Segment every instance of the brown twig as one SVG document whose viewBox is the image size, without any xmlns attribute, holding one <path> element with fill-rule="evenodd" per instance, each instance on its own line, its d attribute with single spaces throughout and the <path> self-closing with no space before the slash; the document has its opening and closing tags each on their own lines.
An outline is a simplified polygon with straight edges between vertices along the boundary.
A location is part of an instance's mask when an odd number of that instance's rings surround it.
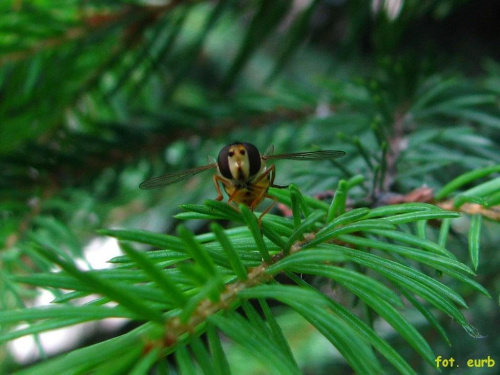
<svg viewBox="0 0 500 375">
<path fill-rule="evenodd" d="M 454 201 L 452 199 L 441 202 L 436 202 L 436 205 L 443 209 L 451 211 L 461 212 L 469 215 L 473 215 L 478 214 L 489 219 L 500 222 L 500 206 L 484 207 L 478 204 L 472 203 L 465 203 L 458 207 L 458 208 L 454 206 Z"/>
<path fill-rule="evenodd" d="M 386 170 L 384 179 L 380 185 L 383 192 L 389 192 L 398 174 L 397 167 L 397 163 L 401 153 L 403 151 L 407 148 L 407 141 L 405 137 L 405 131 L 404 127 L 406 115 L 406 108 L 400 108 L 394 113 L 393 135 L 388 138 L 388 149 L 386 159 Z"/>
<path fill-rule="evenodd" d="M 199 303 L 196 309 L 187 322 L 182 322 L 179 317 L 175 317 L 167 321 L 165 325 L 166 329 L 166 334 L 161 342 L 155 342 L 145 347 L 159 347 L 167 348 L 173 346 L 181 336 L 187 333 L 195 332 L 197 326 L 205 321 L 210 316 L 220 311 L 230 308 L 233 303 L 237 300 L 239 291 L 267 282 L 274 277 L 266 273 L 269 266 L 284 258 L 284 254 L 282 250 L 281 252 L 273 256 L 270 263 L 263 262 L 258 266 L 251 269 L 247 276 L 247 280 L 243 281 L 239 281 L 226 285 L 225 291 L 221 293 L 219 300 L 214 302 L 209 299 L 205 299 Z M 300 251 L 302 247 L 314 238 L 314 233 L 309 233 L 304 236 L 304 240 L 299 240 L 294 243 L 290 250 L 290 254 Z"/>
<path fill-rule="evenodd" d="M 124 38 L 127 45 L 133 45 L 129 41 L 138 35 L 142 35 L 142 31 L 166 12 L 171 10 L 183 2 L 182 0 L 178 0 L 167 3 L 169 5 L 153 6 L 147 6 L 127 5 L 114 12 L 95 13 L 87 14 L 83 13 L 81 17 L 81 26 L 69 28 L 60 36 L 44 39 L 25 49 L 5 54 L 0 59 L 0 67 L 4 64 L 27 59 L 39 52 L 53 48 L 68 42 L 83 38 L 101 29 L 128 18 L 132 15 L 139 15 L 138 21 L 131 24 L 124 30 Z M 21 11 L 23 7 L 18 7 L 17 12 Z"/>
</svg>

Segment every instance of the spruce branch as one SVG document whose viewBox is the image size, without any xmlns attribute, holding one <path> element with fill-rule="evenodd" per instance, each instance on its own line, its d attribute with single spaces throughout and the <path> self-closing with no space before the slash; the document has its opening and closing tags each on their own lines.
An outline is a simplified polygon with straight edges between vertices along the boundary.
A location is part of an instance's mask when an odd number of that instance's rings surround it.
<svg viewBox="0 0 500 375">
<path fill-rule="evenodd" d="M 162 340 L 158 340 L 153 346 L 161 346 L 165 348 L 175 345 L 184 334 L 195 332 L 197 326 L 206 322 L 207 318 L 225 310 L 231 310 L 236 302 L 239 298 L 238 294 L 242 291 L 260 285 L 265 284 L 274 278 L 274 275 L 268 274 L 267 271 L 269 267 L 285 257 L 285 252 L 282 250 L 274 255 L 269 262 L 263 262 L 259 265 L 248 270 L 246 280 L 239 280 L 233 283 L 226 284 L 224 291 L 219 296 L 218 301 L 213 301 L 208 298 L 201 301 L 191 315 L 188 320 L 184 322 L 181 318 L 177 316 L 167 320 L 165 327 L 166 336 Z M 314 238 L 314 233 L 306 233 L 304 239 L 295 241 L 290 249 L 290 254 L 300 251 L 308 242 Z"/>
<path fill-rule="evenodd" d="M 20 370 L 20 374 L 58 373 L 165 373 L 173 372 L 229 375 L 234 370 L 228 340 L 268 365 L 267 372 L 298 375 L 304 365 L 286 330 L 290 314 L 297 314 L 341 352 L 340 364 L 359 374 L 383 374 L 381 359 L 403 374 L 417 374 L 427 365 L 410 357 L 406 349 L 412 347 L 431 367 L 436 353 L 447 353 L 439 341 L 421 331 L 430 327 L 450 346 L 458 337 L 446 325 L 459 323 L 471 337 L 482 337 L 471 323 L 497 312 L 484 301 L 498 278 L 495 228 L 500 224 L 499 65 L 491 60 L 482 66 L 488 38 L 475 45 L 475 53 L 440 50 L 438 59 L 426 50 L 438 18 L 440 29 L 462 10 L 456 4 L 445 7 L 406 3 L 395 12 L 339 2 L 248 1 L 170 1 L 154 6 L 121 1 L 72 3 L 7 1 L 1 4 L 0 111 L 3 115 L 0 128 L 0 233 L 1 342 L 107 318 L 121 318 L 140 326 L 127 333 Z M 277 179 L 297 183 L 288 190 L 269 189 L 283 215 L 267 214 L 260 223 L 249 209 L 236 210 L 220 202 L 199 203 L 214 193 L 203 176 L 148 194 L 137 189 L 138 182 L 154 175 L 202 166 L 204 155 L 236 139 L 264 147 L 271 142 L 286 153 L 309 148 L 346 150 L 348 157 L 330 165 L 280 167 Z M 93 269 L 82 250 L 100 226 L 138 229 L 103 230 L 98 233 L 115 238 L 125 255 L 112 259 L 112 269 Z M 395 348 L 377 322 L 387 322 L 409 344 Z M 55 296 L 50 306 L 27 308 L 41 288 Z M 485 349 L 498 347 L 498 335 L 490 334 L 482 340 Z M 422 33 L 413 33 L 416 19 L 433 24 Z M 8 358 L 0 364 L 0 372 L 15 371 Z M 459 259 L 468 248 L 471 266 Z M 480 320 L 481 330 L 496 330 Z M 192 220 L 183 226 L 176 220 Z"/>
</svg>

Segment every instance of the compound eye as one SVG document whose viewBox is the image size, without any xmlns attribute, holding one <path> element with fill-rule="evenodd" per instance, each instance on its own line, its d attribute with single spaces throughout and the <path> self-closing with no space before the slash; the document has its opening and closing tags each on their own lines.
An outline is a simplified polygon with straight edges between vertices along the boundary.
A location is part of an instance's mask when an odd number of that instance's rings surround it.
<svg viewBox="0 0 500 375">
<path fill-rule="evenodd" d="M 229 164 L 229 157 L 230 157 L 234 156 L 234 152 L 229 150 L 232 145 L 228 145 L 221 149 L 219 153 L 217 160 L 218 167 L 220 172 L 222 176 L 226 178 L 231 179 L 233 178 L 231 172 Z"/>
</svg>

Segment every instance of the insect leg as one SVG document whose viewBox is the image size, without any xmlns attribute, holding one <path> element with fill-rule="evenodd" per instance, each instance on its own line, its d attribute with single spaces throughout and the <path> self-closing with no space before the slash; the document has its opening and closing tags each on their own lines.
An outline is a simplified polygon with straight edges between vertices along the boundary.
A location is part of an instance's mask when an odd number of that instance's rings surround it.
<svg viewBox="0 0 500 375">
<path fill-rule="evenodd" d="M 264 188 L 266 189 L 262 189 L 261 193 L 255 198 L 250 207 L 253 210 L 264 198 L 268 198 L 274 201 L 263 211 L 259 217 L 258 222 L 259 227 L 261 227 L 262 221 L 263 216 L 269 212 L 277 203 L 277 199 L 267 194 L 268 187 Z M 272 165 L 254 182 L 257 183 L 265 178 L 269 178 L 269 186 L 284 188 L 274 184 L 275 172 L 275 167 L 276 166 Z"/>
<path fill-rule="evenodd" d="M 268 168 L 254 181 L 252 182 L 255 184 L 259 182 L 263 179 L 269 176 L 270 180 L 270 181 L 274 181 L 275 167 L 276 166 L 272 165 Z M 272 182 L 271 183 L 272 185 Z"/>
<path fill-rule="evenodd" d="M 237 189 L 235 189 L 231 194 L 228 199 L 228 203 L 234 203 L 234 199 L 236 196 L 240 191 Z"/>
<path fill-rule="evenodd" d="M 271 165 L 266 171 L 267 172 L 263 173 L 261 177 L 262 177 L 269 174 L 270 181 L 270 185 L 268 186 L 276 188 L 283 189 L 288 187 L 288 185 L 283 186 L 274 184 L 275 174 L 275 165 Z M 261 179 L 260 177 L 259 180 Z"/>
<path fill-rule="evenodd" d="M 269 181 L 274 180 L 275 167 L 272 165 L 256 179 L 253 183 L 253 190 L 255 197 L 249 207 L 253 211 L 260 203 L 265 197 L 268 189 L 270 185 L 266 185 L 266 187 L 261 187 L 257 184 L 264 179 L 268 177 Z"/>
<path fill-rule="evenodd" d="M 271 196 L 267 194 L 264 194 L 262 198 L 268 198 L 274 201 L 261 213 L 261 214 L 258 219 L 258 222 L 259 228 L 261 227 L 262 223 L 263 216 L 269 212 L 277 203 L 278 202 L 276 198 Z"/>
<path fill-rule="evenodd" d="M 231 181 L 224 178 L 218 175 L 214 175 L 213 180 L 217 190 L 218 194 L 217 198 L 215 200 L 220 201 L 223 199 L 223 195 L 219 184 L 220 181 L 226 188 L 228 188 L 232 187 L 233 183 Z M 229 196 L 228 201 L 228 205 L 233 208 L 237 211 L 239 212 L 239 210 L 236 203 L 233 201 L 238 191 L 236 188 Z M 227 190 L 225 191 L 229 194 Z"/>
<path fill-rule="evenodd" d="M 261 203 L 265 196 L 267 191 L 267 187 L 265 188 L 257 187 L 257 186 L 253 188 L 253 192 L 255 197 L 249 206 L 252 212 L 260 203 Z"/>
<path fill-rule="evenodd" d="M 227 186 L 229 182 L 224 179 L 218 175 L 214 173 L 213 177 L 213 181 L 217 191 L 218 195 L 215 199 L 216 201 L 220 201 L 223 199 L 223 195 L 221 190 L 220 188 L 219 181 L 223 183 L 223 184 Z"/>
</svg>

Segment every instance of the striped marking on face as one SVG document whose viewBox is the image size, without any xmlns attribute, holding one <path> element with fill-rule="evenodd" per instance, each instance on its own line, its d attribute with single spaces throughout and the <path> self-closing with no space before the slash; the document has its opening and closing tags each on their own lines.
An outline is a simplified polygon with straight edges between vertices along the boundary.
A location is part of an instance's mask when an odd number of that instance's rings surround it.
<svg viewBox="0 0 500 375">
<path fill-rule="evenodd" d="M 250 164 L 247 151 L 243 145 L 239 144 L 240 145 L 234 145 L 230 148 L 228 153 L 229 163 L 229 167 L 232 175 L 234 179 L 240 180 L 244 180 L 249 177 L 250 173 Z"/>
</svg>

